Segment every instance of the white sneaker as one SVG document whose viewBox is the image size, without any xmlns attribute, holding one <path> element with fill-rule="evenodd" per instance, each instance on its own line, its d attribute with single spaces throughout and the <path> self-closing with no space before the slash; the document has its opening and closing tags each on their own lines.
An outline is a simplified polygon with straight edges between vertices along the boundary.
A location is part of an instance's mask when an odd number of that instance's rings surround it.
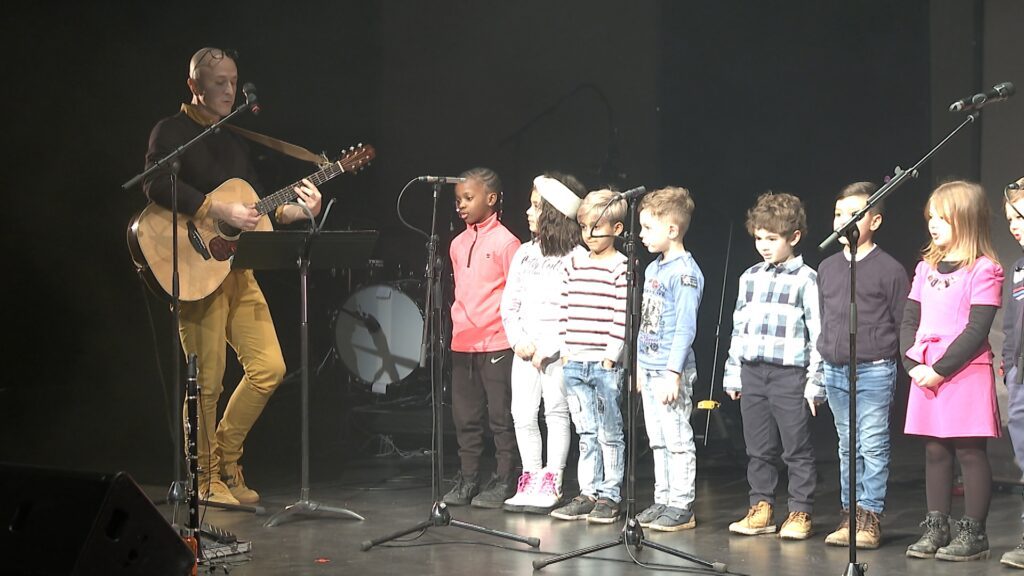
<svg viewBox="0 0 1024 576">
<path fill-rule="evenodd" d="M 514 512 L 523 512 L 526 505 L 531 503 L 533 494 L 540 488 L 541 472 L 533 472 L 524 470 L 520 476 L 518 482 L 516 494 L 504 502 L 502 507 L 505 511 Z"/>
<path fill-rule="evenodd" d="M 540 514 L 548 514 L 562 502 L 562 470 L 551 470 L 549 469 L 544 471 L 543 475 L 540 477 L 538 489 L 531 495 L 530 500 L 523 508 L 524 512 Z"/>
</svg>

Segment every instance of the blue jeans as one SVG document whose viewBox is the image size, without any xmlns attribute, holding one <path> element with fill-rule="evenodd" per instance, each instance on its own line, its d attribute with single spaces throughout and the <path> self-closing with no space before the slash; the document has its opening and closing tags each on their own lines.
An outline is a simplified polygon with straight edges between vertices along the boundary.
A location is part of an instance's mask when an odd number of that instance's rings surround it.
<svg viewBox="0 0 1024 576">
<path fill-rule="evenodd" d="M 654 460 L 655 483 L 654 503 L 691 511 L 695 497 L 696 449 L 690 419 L 692 408 L 692 383 L 696 378 L 696 372 L 684 372 L 681 377 L 679 395 L 675 401 L 667 405 L 657 398 L 655 386 L 663 380 L 675 381 L 676 375 L 666 370 L 651 370 L 640 368 L 638 372 L 638 381 L 641 386 L 645 424 Z"/>
<path fill-rule="evenodd" d="M 578 470 L 578 480 L 582 494 L 599 498 L 607 498 L 617 503 L 621 501 L 620 488 L 624 474 L 624 459 L 625 447 L 622 416 L 619 405 L 624 371 L 618 368 L 609 370 L 602 367 L 600 362 L 586 362 L 568 361 L 563 368 L 563 376 L 571 417 L 580 439 Z"/>
<path fill-rule="evenodd" d="M 857 451 L 856 461 L 858 483 L 856 496 L 860 507 L 876 513 L 883 513 L 889 472 L 890 444 L 889 420 L 890 408 L 893 399 L 896 365 L 894 360 L 881 360 L 874 362 L 862 362 L 857 365 Z M 840 465 L 841 498 L 843 509 L 850 509 L 849 494 L 849 367 L 845 365 L 835 365 L 824 362 L 824 375 L 827 397 L 832 410 L 839 439 L 838 450 Z"/>
</svg>

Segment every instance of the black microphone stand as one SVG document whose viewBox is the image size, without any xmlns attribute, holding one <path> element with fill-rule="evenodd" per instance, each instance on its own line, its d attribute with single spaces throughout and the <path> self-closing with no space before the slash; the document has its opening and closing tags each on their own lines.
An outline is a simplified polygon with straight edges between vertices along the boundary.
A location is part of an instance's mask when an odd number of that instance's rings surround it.
<svg viewBox="0 0 1024 576">
<path fill-rule="evenodd" d="M 846 237 L 850 251 L 850 287 L 849 352 L 848 377 L 849 385 L 848 468 L 849 476 L 848 499 L 850 508 L 849 512 L 849 537 L 848 542 L 849 562 L 843 576 L 863 576 L 867 566 L 857 562 L 856 534 L 857 530 L 856 498 L 857 466 L 857 368 L 856 345 L 858 330 L 856 302 L 856 291 L 857 243 L 859 239 L 859 230 L 856 225 L 870 210 L 909 178 L 918 176 L 918 169 L 957 133 L 966 126 L 976 121 L 980 115 L 980 111 L 975 110 L 969 114 L 963 122 L 952 131 L 913 166 L 908 170 L 895 169 L 893 178 L 888 181 L 869 198 L 864 206 L 819 245 L 819 250 L 824 250 L 841 236 Z"/>
<path fill-rule="evenodd" d="M 620 545 L 632 546 L 637 553 L 645 546 L 720 572 L 726 572 L 726 564 L 719 562 L 711 562 L 687 553 L 645 538 L 643 529 L 636 517 L 635 495 L 636 483 L 636 423 L 634 404 L 636 397 L 636 330 L 639 320 L 639 300 L 642 296 L 642 290 L 637 289 L 637 268 L 635 224 L 637 216 L 634 202 L 640 196 L 616 195 L 606 206 L 595 222 L 599 222 L 612 202 L 625 198 L 630 202 L 629 210 L 630 218 L 628 228 L 623 235 L 627 267 L 626 275 L 627 291 L 624 361 L 623 365 L 626 369 L 626 436 L 628 457 L 626 475 L 626 521 L 617 539 L 568 552 L 552 557 L 533 561 L 534 570 L 539 570 L 549 565 Z M 630 557 L 637 565 L 642 565 L 630 551 Z"/>
<path fill-rule="evenodd" d="M 434 182 L 433 187 L 433 209 L 430 233 L 427 244 L 428 254 L 426 270 L 426 304 L 420 364 L 424 368 L 427 364 L 428 344 L 430 348 L 430 360 L 431 398 L 433 414 L 432 489 L 433 504 L 427 519 L 412 526 L 375 539 L 363 541 L 360 550 L 367 551 L 379 544 L 391 541 L 412 533 L 423 531 L 431 527 L 453 526 L 526 544 L 534 548 L 540 547 L 540 539 L 535 537 L 526 537 L 457 520 L 452 517 L 447 505 L 443 502 L 440 487 L 443 480 L 443 443 L 444 439 L 443 412 L 443 352 L 447 344 L 443 340 L 440 283 L 437 278 L 442 267 L 442 259 L 437 256 L 438 236 L 436 232 L 438 196 L 443 182 Z"/>
<path fill-rule="evenodd" d="M 256 104 L 256 98 L 247 98 L 247 102 L 211 125 L 195 137 L 180 146 L 122 185 L 123 190 L 129 190 L 162 168 L 168 167 L 171 196 L 171 226 L 172 278 L 171 299 L 172 321 L 171 357 L 175 360 L 173 364 L 174 398 L 182 398 L 181 361 L 177 357 L 180 338 L 180 294 L 179 271 L 177 174 L 180 169 L 180 157 L 188 149 L 211 134 L 219 132 L 221 126 L 239 114 L 251 110 Z M 173 434 L 174 468 L 173 479 L 167 495 L 167 501 L 176 507 L 185 501 L 187 488 L 182 478 L 182 458 L 183 450 L 181 434 Z M 240 507 L 209 502 L 203 502 L 210 505 L 236 508 Z M 251 509 L 249 506 L 240 509 Z"/>
</svg>

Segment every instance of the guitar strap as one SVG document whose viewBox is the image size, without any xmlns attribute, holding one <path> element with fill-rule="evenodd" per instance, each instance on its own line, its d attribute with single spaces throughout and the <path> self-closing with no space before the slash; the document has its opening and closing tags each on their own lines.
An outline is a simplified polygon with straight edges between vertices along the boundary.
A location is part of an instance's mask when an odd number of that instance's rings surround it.
<svg viewBox="0 0 1024 576">
<path fill-rule="evenodd" d="M 224 127 L 250 140 L 286 155 L 300 160 L 310 162 L 321 167 L 331 162 L 324 154 L 317 155 L 302 147 L 230 124 L 225 124 Z M 202 126 L 208 126 L 212 123 L 200 113 L 195 105 L 183 102 L 181 110 L 191 119 Z"/>
</svg>

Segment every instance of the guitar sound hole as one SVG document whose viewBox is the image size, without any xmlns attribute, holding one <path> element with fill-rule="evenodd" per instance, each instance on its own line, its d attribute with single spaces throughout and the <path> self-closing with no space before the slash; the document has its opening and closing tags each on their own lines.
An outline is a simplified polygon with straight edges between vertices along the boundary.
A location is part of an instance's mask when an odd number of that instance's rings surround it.
<svg viewBox="0 0 1024 576">
<path fill-rule="evenodd" d="M 235 239 L 239 236 L 241 230 L 234 227 L 222 221 L 218 221 L 217 225 L 219 233 L 226 238 Z"/>
</svg>

